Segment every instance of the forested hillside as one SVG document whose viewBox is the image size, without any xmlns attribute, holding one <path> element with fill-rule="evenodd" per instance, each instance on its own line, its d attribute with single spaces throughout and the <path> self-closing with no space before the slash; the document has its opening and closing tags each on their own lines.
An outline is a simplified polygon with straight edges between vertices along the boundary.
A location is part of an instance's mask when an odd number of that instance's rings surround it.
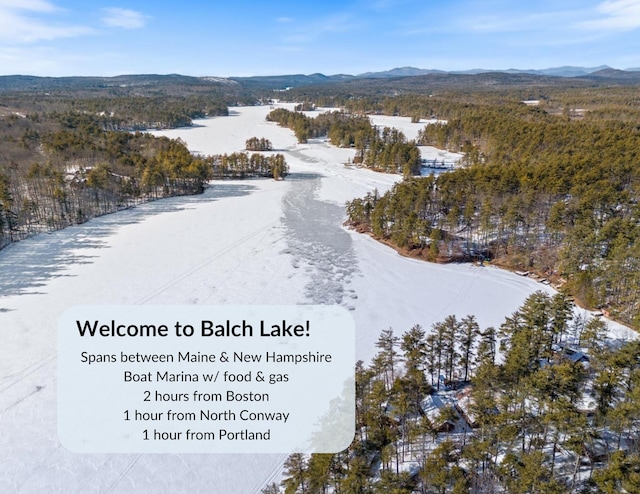
<svg viewBox="0 0 640 494">
<path fill-rule="evenodd" d="M 377 344 L 380 350 L 369 366 L 359 361 L 356 367 L 356 435 L 348 450 L 335 454 L 291 455 L 285 465 L 285 477 L 281 485 L 271 484 L 262 493 L 430 493 L 589 493 L 640 492 L 640 440 L 638 425 L 640 418 L 640 343 L 635 341 L 616 346 L 607 341 L 605 323 L 600 319 L 572 318 L 571 303 L 560 294 L 552 297 L 537 291 L 498 328 L 480 328 L 472 315 L 460 320 L 451 315 L 427 330 L 416 325 L 399 336 L 390 329 L 382 332 Z"/>
<path fill-rule="evenodd" d="M 3 142 L 0 152 L 0 247 L 38 232 L 57 229 L 83 222 L 95 216 L 125 208 L 143 201 L 167 196 L 198 193 L 202 191 L 205 183 L 211 176 L 211 166 L 201 159 L 195 158 L 181 142 L 144 134 L 106 130 L 101 119 L 84 113 L 68 112 L 61 114 L 10 115 L 0 119 L 0 137 Z"/>
<path fill-rule="evenodd" d="M 184 97 L 160 96 L 126 96 L 78 98 L 70 95 L 59 96 L 51 95 L 37 95 L 27 94 L 5 94 L 0 103 L 0 116 L 9 116 L 13 115 L 32 116 L 42 119 L 56 121 L 68 113 L 91 115 L 95 122 L 107 130 L 117 130 L 130 131 L 152 129 L 172 128 L 191 125 L 192 119 L 210 116 L 228 115 L 227 102 L 221 100 L 198 96 Z"/>
</svg>

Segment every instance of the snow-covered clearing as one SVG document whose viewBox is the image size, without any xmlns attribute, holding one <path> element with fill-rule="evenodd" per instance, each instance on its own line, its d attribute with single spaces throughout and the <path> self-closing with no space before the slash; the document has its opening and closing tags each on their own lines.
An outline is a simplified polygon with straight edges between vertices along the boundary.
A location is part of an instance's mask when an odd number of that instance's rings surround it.
<svg viewBox="0 0 640 494">
<path fill-rule="evenodd" d="M 284 152 L 292 172 L 286 181 L 258 180 L 215 182 L 203 195 L 167 199 L 92 220 L 86 224 L 23 241 L 0 251 L 0 493 L 157 493 L 204 492 L 255 493 L 270 479 L 278 478 L 283 455 L 77 455 L 62 448 L 56 433 L 56 328 L 59 315 L 71 306 L 85 304 L 290 304 L 307 303 L 340 304 L 351 309 L 356 325 L 358 358 L 368 360 L 374 353 L 379 331 L 392 326 L 399 334 L 417 323 L 426 327 L 450 314 L 476 314 L 481 326 L 498 325 L 534 290 L 552 290 L 532 280 L 493 268 L 468 265 L 436 265 L 405 258 L 370 238 L 343 229 L 344 202 L 374 189 L 386 191 L 399 177 L 343 166 L 354 150 L 337 149 L 320 140 L 299 146 L 290 131 L 264 120 L 270 107 L 232 108 L 232 115 L 197 122 L 196 127 L 154 133 L 183 139 L 193 151 L 206 154 L 240 151 L 248 137 L 266 137 L 273 143 L 275 152 Z"/>
<path fill-rule="evenodd" d="M 402 131 L 408 140 L 414 140 L 418 137 L 418 132 L 427 125 L 447 123 L 446 121 L 434 119 L 421 119 L 420 122 L 412 123 L 410 117 L 391 116 L 379 115 L 369 115 L 370 121 L 379 128 L 392 127 Z M 462 153 L 439 149 L 432 146 L 419 146 L 422 159 L 429 163 L 436 161 L 438 166 L 444 163 L 447 167 L 451 167 L 463 157 Z M 426 168 L 423 174 L 428 175 L 435 170 Z"/>
<path fill-rule="evenodd" d="M 408 140 L 413 140 L 417 138 L 418 132 L 424 128 L 427 125 L 439 123 L 443 124 L 447 122 L 445 120 L 429 119 L 422 118 L 419 122 L 413 123 L 410 117 L 402 116 L 374 115 L 368 115 L 371 123 L 381 129 L 385 127 L 395 128 L 403 132 L 405 136 Z"/>
</svg>

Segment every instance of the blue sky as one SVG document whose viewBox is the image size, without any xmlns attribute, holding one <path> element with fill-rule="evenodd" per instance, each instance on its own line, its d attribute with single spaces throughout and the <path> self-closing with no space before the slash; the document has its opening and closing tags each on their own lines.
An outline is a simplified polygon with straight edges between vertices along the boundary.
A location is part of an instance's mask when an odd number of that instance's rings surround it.
<svg viewBox="0 0 640 494">
<path fill-rule="evenodd" d="M 327 74 L 345 73 L 354 74 L 403 66 L 449 70 L 471 69 L 544 68 L 566 65 L 587 66 L 609 65 L 616 68 L 640 67 L 640 0 L 581 0 L 524 2 L 520 0 L 351 0 L 315 2 L 280 0 L 258 2 L 246 0 L 222 1 L 211 0 L 172 2 L 162 0 L 119 3 L 115 0 L 89 2 L 78 0 L 0 0 L 0 74 L 25 74 L 46 76 L 99 75 L 109 76 L 136 73 L 176 73 L 198 76 L 238 76 L 321 72 Z"/>
</svg>

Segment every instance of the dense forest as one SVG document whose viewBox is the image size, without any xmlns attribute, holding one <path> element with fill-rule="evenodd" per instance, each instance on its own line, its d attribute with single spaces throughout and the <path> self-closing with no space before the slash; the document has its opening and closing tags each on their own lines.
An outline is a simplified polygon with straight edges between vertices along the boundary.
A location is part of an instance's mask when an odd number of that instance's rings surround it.
<svg viewBox="0 0 640 494">
<path fill-rule="evenodd" d="M 593 102 L 594 112 L 544 105 L 530 106 L 517 101 L 495 102 L 499 95 L 492 95 L 484 101 L 476 94 L 477 103 L 437 103 L 431 98 L 398 99 L 390 110 L 422 115 L 436 111 L 450 117 L 446 124 L 427 125 L 421 133 L 417 142 L 465 153 L 460 167 L 451 173 L 403 181 L 381 197 L 374 193 L 347 204 L 349 223 L 413 254 L 432 260 L 449 261 L 485 258 L 517 269 L 534 271 L 562 284 L 582 302 L 590 306 L 607 307 L 618 319 L 640 326 L 640 208 L 640 132 L 637 126 L 637 97 L 627 91 L 616 91 L 615 105 L 600 101 Z M 577 91 L 572 102 L 587 105 L 587 94 Z M 557 101 L 569 99 L 570 93 L 555 95 Z"/>
<path fill-rule="evenodd" d="M 96 123 L 106 130 L 117 130 L 128 131 L 171 128 L 191 125 L 193 119 L 211 116 L 221 116 L 228 115 L 227 103 L 223 100 L 197 96 L 184 97 L 160 96 L 98 96 L 87 98 L 67 96 L 48 95 L 35 97 L 31 94 L 11 94 L 0 101 L 0 114 L 17 114 L 27 116 L 36 116 L 54 121 L 64 114 L 73 113 L 92 115 Z"/>
<path fill-rule="evenodd" d="M 602 319 L 573 317 L 571 302 L 563 296 L 536 292 L 498 328 L 480 328 L 473 315 L 460 320 L 450 315 L 427 331 L 417 324 L 398 337 L 391 328 L 382 332 L 377 343 L 379 351 L 369 366 L 360 361 L 356 367 L 356 435 L 348 449 L 337 454 L 291 455 L 285 464 L 284 482 L 266 487 L 262 493 L 442 493 L 597 493 L 640 492 L 640 341 L 617 345 L 607 339 L 606 324 Z"/>
<path fill-rule="evenodd" d="M 595 120 L 605 119 L 631 121 L 640 117 L 640 98 L 637 91 L 638 82 L 628 84 L 589 83 L 585 80 L 557 78 L 523 78 L 501 74 L 487 74 L 474 76 L 426 77 L 413 77 L 389 80 L 352 81 L 347 84 L 298 87 L 281 95 L 291 102 L 304 101 L 307 107 L 318 107 L 341 108 L 352 114 L 379 114 L 429 118 L 433 116 L 447 120 L 458 118 L 472 106 L 497 108 L 503 105 L 513 106 L 523 101 L 538 101 L 537 107 L 550 115 L 558 115 Z"/>
<path fill-rule="evenodd" d="M 58 113 L 75 112 L 95 116 L 106 130 L 145 130 L 153 128 L 171 128 L 190 125 L 193 119 L 228 114 L 228 106 L 234 104 L 256 104 L 257 96 L 243 90 L 233 81 L 216 78 L 198 78 L 175 75 L 164 76 L 154 75 L 132 75 L 108 78 L 92 77 L 43 78 L 24 76 L 0 76 L 0 116 L 15 114 L 44 116 Z"/>
</svg>

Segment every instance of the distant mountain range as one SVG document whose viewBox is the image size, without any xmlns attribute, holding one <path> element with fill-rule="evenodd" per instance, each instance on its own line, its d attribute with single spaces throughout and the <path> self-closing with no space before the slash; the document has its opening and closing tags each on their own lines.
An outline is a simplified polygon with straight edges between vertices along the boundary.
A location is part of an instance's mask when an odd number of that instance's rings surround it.
<svg viewBox="0 0 640 494">
<path fill-rule="evenodd" d="M 402 67 L 380 72 L 368 72 L 354 76 L 361 78 L 376 78 L 399 77 L 416 76 L 439 73 L 458 74 L 475 74 L 495 72 L 518 74 L 528 74 L 552 76 L 567 77 L 579 77 L 588 75 L 592 73 L 612 68 L 608 66 L 604 65 L 590 68 L 584 67 L 566 66 L 543 69 L 515 69 L 499 70 L 475 69 L 460 71 L 446 71 L 430 69 L 421 69 L 413 67 Z"/>
<path fill-rule="evenodd" d="M 422 69 L 414 67 L 400 67 L 385 71 L 375 72 L 368 72 L 355 75 L 341 74 L 327 76 L 319 73 L 308 75 L 299 74 L 289 75 L 242 77 L 231 77 L 231 79 L 246 87 L 262 87 L 283 88 L 361 80 L 369 80 L 398 79 L 411 77 L 442 76 L 493 74 L 528 75 L 544 77 L 574 78 L 592 80 L 629 83 L 640 82 L 640 68 L 634 69 L 620 70 L 605 65 L 596 67 L 588 67 L 566 66 L 543 69 L 511 69 L 503 70 L 475 69 L 459 71 L 447 71 L 432 69 Z"/>
<path fill-rule="evenodd" d="M 483 81 L 487 84 L 518 85 L 553 83 L 571 84 L 572 80 L 579 84 L 640 84 L 640 68 L 622 70 L 614 69 L 608 66 L 590 67 L 563 66 L 554 68 L 525 70 L 519 69 L 498 70 L 476 69 L 461 71 L 447 71 L 409 67 L 401 67 L 379 72 L 368 72 L 355 75 L 342 74 L 326 75 L 320 73 L 243 77 L 193 77 L 174 74 L 166 75 L 126 75 L 114 77 L 68 77 L 0 76 L 0 90 L 19 91 L 73 91 L 81 94 L 107 91 L 122 95 L 146 95 L 163 94 L 175 95 L 211 93 L 216 90 L 219 94 L 236 95 L 253 90 L 283 90 L 294 87 L 326 85 L 342 83 L 370 86 L 374 85 L 415 87 L 432 84 L 457 84 L 468 85 Z"/>
</svg>

